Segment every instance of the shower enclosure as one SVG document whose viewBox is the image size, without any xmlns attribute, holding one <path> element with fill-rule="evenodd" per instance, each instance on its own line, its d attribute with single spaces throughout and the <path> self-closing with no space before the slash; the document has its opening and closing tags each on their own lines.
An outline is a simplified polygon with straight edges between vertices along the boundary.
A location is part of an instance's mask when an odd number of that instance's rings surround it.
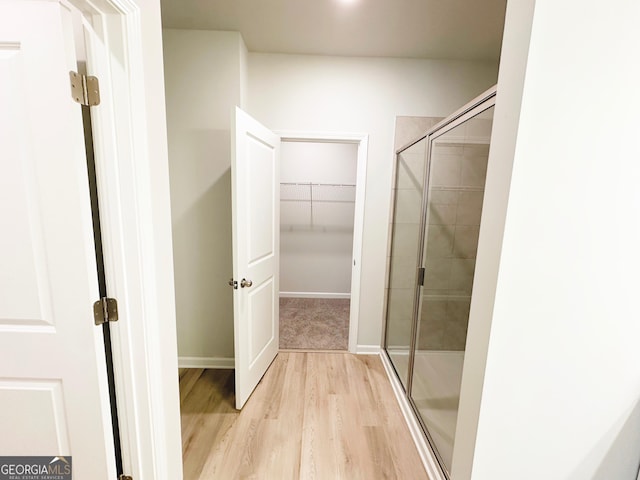
<svg viewBox="0 0 640 480">
<path fill-rule="evenodd" d="M 386 298 L 385 351 L 393 367 L 438 462 L 447 478 L 451 469 L 463 364 L 476 258 L 496 90 L 494 87 L 397 152 L 394 177 L 393 204 Z"/>
</svg>

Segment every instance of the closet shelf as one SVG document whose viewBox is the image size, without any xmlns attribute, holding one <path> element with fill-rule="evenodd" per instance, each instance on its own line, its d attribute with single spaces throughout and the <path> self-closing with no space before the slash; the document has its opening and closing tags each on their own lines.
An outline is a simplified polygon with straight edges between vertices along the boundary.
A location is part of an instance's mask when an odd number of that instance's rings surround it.
<svg viewBox="0 0 640 480">
<path fill-rule="evenodd" d="M 483 192 L 485 187 L 469 186 L 441 186 L 435 185 L 429 187 L 429 190 L 442 191 L 466 192 Z"/>
<path fill-rule="evenodd" d="M 286 202 L 307 202 L 312 206 L 314 202 L 331 203 L 355 203 L 355 184 L 311 183 L 302 183 L 284 182 L 280 184 L 280 200 Z"/>
</svg>

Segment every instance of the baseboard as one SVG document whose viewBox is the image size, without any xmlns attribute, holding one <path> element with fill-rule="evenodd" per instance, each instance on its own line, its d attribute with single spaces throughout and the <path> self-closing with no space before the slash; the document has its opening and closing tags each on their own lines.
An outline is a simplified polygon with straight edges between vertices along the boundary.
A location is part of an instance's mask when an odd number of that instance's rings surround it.
<svg viewBox="0 0 640 480">
<path fill-rule="evenodd" d="M 179 368 L 198 368 L 221 369 L 233 369 L 235 365 L 235 359 L 227 357 L 190 357 L 182 356 L 178 358 L 178 364 Z"/>
<path fill-rule="evenodd" d="M 356 346 L 356 354 L 364 354 L 379 355 L 381 351 L 381 347 L 378 345 L 360 345 L 360 344 Z"/>
<path fill-rule="evenodd" d="M 428 476 L 432 480 L 447 480 L 439 465 L 434 453 L 425 437 L 421 427 L 408 400 L 407 399 L 403 388 L 387 355 L 382 351 L 380 351 L 380 356 L 395 395 L 408 427 Z"/>
<path fill-rule="evenodd" d="M 336 299 L 350 299 L 351 296 L 350 293 L 312 292 L 280 292 L 280 298 L 313 298 Z"/>
<path fill-rule="evenodd" d="M 387 346 L 387 351 L 394 355 L 399 355 L 408 356 L 410 352 L 410 351 L 409 347 L 399 347 Z"/>
</svg>

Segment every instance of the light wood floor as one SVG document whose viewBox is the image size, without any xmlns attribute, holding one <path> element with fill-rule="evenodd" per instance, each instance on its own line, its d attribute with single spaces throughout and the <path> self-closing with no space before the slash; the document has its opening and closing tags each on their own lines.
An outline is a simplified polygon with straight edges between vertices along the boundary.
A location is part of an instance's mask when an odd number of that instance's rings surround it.
<svg viewBox="0 0 640 480">
<path fill-rule="evenodd" d="M 380 359 L 376 356 L 339 353 L 304 353 L 280 352 L 241 412 L 234 410 L 234 382 L 232 370 L 185 369 L 180 371 L 180 386 L 184 474 L 184 480 L 241 479 L 250 478 L 271 480 L 323 479 L 404 479 L 419 480 L 428 479 L 397 403 Z"/>
</svg>

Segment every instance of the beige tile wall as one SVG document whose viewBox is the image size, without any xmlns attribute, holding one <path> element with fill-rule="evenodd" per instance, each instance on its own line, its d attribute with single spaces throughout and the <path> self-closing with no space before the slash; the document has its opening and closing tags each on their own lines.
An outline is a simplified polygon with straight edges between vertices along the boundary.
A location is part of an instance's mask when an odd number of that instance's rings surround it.
<svg viewBox="0 0 640 480">
<path fill-rule="evenodd" d="M 429 228 L 427 233 L 426 268 L 425 284 L 419 331 L 418 348 L 436 350 L 464 350 L 474 271 L 488 153 L 488 145 L 450 142 L 436 146 L 432 159 L 430 178 Z M 388 270 L 386 296 L 387 308 L 387 344 L 390 348 L 407 349 L 410 343 L 413 300 L 417 262 L 424 169 L 426 164 L 426 141 L 410 147 L 397 157 L 394 172 L 391 205 L 393 214 L 390 226 L 390 247 L 387 260 Z M 396 149 L 408 143 L 437 123 L 440 119 L 417 117 L 398 117 L 396 123 Z M 483 129 L 478 134 L 487 135 Z"/>
<path fill-rule="evenodd" d="M 426 158 L 426 141 L 421 141 L 389 161 L 395 161 L 391 202 L 391 208 L 393 213 L 389 227 L 389 239 L 390 247 L 387 260 L 387 287 L 385 292 L 387 308 L 387 344 L 391 350 L 408 350 L 411 340 L 411 329 L 419 244 L 422 200 Z M 396 117 L 395 147 L 399 148 L 413 141 L 437 123 L 441 119 L 422 117 Z"/>
<path fill-rule="evenodd" d="M 431 162 L 427 241 L 425 260 L 425 283 L 419 328 L 418 349 L 464 351 L 473 279 L 488 155 L 488 145 L 480 144 L 446 143 L 434 146 Z"/>
<path fill-rule="evenodd" d="M 388 276 L 388 315 L 387 345 L 391 348 L 408 349 L 411 338 L 411 327 L 419 245 L 420 225 L 426 149 L 424 141 L 397 156 L 396 171 L 392 202 L 394 208 L 391 226 L 391 243 Z"/>
</svg>

